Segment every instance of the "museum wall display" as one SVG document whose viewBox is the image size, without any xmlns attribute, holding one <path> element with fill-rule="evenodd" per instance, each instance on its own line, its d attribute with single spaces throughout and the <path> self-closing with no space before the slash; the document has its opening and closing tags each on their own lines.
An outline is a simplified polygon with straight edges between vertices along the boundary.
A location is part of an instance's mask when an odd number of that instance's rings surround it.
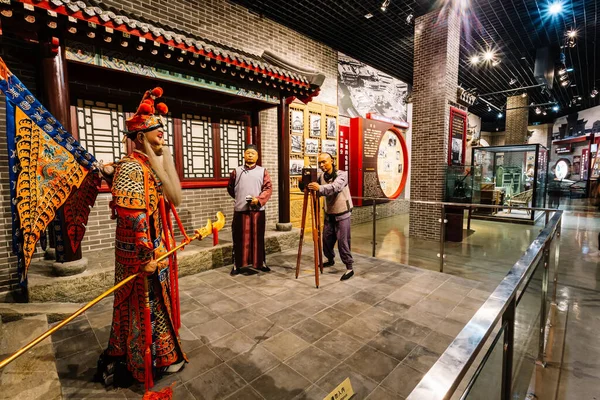
<svg viewBox="0 0 600 400">
<path fill-rule="evenodd" d="M 356 117 L 351 119 L 350 128 L 350 189 L 353 196 L 360 197 L 371 197 L 381 199 L 398 199 L 403 194 L 409 174 L 409 155 L 403 131 L 408 128 L 408 124 L 400 121 L 397 125 L 387 122 Z M 355 204 L 359 206 L 366 204 L 360 199 L 356 199 Z"/>
<path fill-rule="evenodd" d="M 312 102 L 305 104 L 295 100 L 289 107 L 290 163 L 290 223 L 299 228 L 301 223 L 303 197 L 299 188 L 299 184 L 301 180 L 302 169 L 306 167 L 318 168 L 317 158 L 320 153 L 327 152 L 335 159 L 336 165 L 339 169 L 338 134 L 339 129 L 338 118 L 338 107 L 318 102 Z M 307 221 L 311 219 L 310 209 L 308 209 Z"/>
</svg>

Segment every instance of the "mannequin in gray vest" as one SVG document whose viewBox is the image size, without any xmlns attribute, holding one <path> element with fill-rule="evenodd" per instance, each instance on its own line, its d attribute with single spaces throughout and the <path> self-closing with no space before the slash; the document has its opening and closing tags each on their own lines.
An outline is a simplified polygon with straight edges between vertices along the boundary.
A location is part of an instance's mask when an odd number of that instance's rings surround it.
<svg viewBox="0 0 600 400">
<path fill-rule="evenodd" d="M 328 261 L 324 263 L 325 268 L 334 265 L 334 246 L 337 240 L 340 257 L 347 269 L 340 280 L 344 281 L 354 276 L 353 265 L 353 258 L 351 252 L 351 213 L 353 206 L 348 184 L 348 175 L 347 171 L 336 170 L 333 158 L 330 153 L 321 153 L 318 158 L 318 165 L 323 173 L 318 176 L 317 182 L 308 183 L 308 189 L 317 191 L 320 196 L 325 196 L 325 210 L 323 236 L 323 252 Z"/>
<path fill-rule="evenodd" d="M 265 207 L 272 194 L 272 184 L 271 179 L 266 169 L 256 164 L 258 159 L 258 151 L 255 145 L 250 144 L 245 147 L 244 156 L 244 163 L 231 172 L 227 189 L 230 196 L 234 198 L 234 215 L 232 221 L 232 232 L 234 255 L 234 267 L 231 272 L 231 276 L 241 273 L 241 268 L 251 265 L 256 269 L 265 272 L 271 271 L 265 264 L 265 249 L 264 245 L 265 225 Z"/>
</svg>

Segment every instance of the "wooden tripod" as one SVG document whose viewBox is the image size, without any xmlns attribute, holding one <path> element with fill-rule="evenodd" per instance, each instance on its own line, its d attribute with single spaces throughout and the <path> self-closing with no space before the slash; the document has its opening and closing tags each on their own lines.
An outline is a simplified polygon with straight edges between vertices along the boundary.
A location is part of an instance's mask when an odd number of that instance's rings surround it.
<svg viewBox="0 0 600 400">
<path fill-rule="evenodd" d="M 299 276 L 302 251 L 304 236 L 308 203 L 310 197 L 310 203 L 312 218 L 312 232 L 314 248 L 315 280 L 316 287 L 319 288 L 319 272 L 323 274 L 322 239 L 320 217 L 321 213 L 317 193 L 305 187 L 304 194 L 301 227 L 299 248 L 298 251 L 296 267 L 296 279 Z"/>
</svg>

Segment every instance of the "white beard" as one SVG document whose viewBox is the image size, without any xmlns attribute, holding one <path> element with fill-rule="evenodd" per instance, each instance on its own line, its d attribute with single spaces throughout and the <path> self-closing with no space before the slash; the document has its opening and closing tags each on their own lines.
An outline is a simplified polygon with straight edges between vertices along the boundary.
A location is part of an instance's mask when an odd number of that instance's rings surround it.
<svg viewBox="0 0 600 400">
<path fill-rule="evenodd" d="M 161 181 L 162 185 L 163 193 L 166 198 L 172 205 L 176 207 L 180 205 L 182 200 L 182 191 L 180 182 L 170 150 L 166 147 L 162 147 L 162 155 L 157 155 L 150 144 L 143 135 L 143 140 L 145 153 L 148 157 L 151 167 Z"/>
</svg>

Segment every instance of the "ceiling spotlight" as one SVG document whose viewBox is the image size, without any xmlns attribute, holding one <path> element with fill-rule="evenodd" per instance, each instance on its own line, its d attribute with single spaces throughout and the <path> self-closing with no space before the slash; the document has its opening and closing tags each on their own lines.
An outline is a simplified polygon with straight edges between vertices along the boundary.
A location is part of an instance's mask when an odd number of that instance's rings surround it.
<svg viewBox="0 0 600 400">
<path fill-rule="evenodd" d="M 494 59 L 492 62 L 492 66 L 494 67 L 500 64 L 501 62 L 502 61 L 498 59 Z"/>
<path fill-rule="evenodd" d="M 501 113 L 498 113 L 497 118 L 499 119 L 503 117 L 503 113 L 499 112 Z"/>
<path fill-rule="evenodd" d="M 581 96 L 577 96 L 577 100 L 582 100 L 582 97 Z"/>
<path fill-rule="evenodd" d="M 539 115 L 539 113 L 540 115 L 542 111 L 540 107 L 536 107 L 535 109 L 535 113 Z"/>
<path fill-rule="evenodd" d="M 381 6 L 381 11 L 385 12 L 387 9 L 391 1 L 392 0 L 384 0 Z"/>
<path fill-rule="evenodd" d="M 577 31 L 575 30 L 569 30 L 566 34 L 569 38 L 573 38 L 577 36 Z"/>
<path fill-rule="evenodd" d="M 556 1 L 552 3 L 551 3 L 548 8 L 548 12 L 552 15 L 556 15 L 562 12 L 563 10 L 563 6 L 562 1 Z"/>
<path fill-rule="evenodd" d="M 489 50 L 487 50 L 484 54 L 484 58 L 486 61 L 490 61 L 493 60 L 495 55 L 493 51 Z"/>
<path fill-rule="evenodd" d="M 369 19 L 373 17 L 373 14 L 371 13 L 367 13 L 369 14 L 366 14 L 363 16 L 367 19 Z"/>
<path fill-rule="evenodd" d="M 479 63 L 480 59 L 480 57 L 476 55 L 475 55 L 470 58 L 470 60 L 471 64 L 475 65 Z"/>
<path fill-rule="evenodd" d="M 487 109 L 487 111 L 490 112 L 493 110 L 491 108 L 488 104 Z"/>
<path fill-rule="evenodd" d="M 509 81 L 509 85 L 513 85 L 517 83 L 517 79 L 515 78 L 513 78 Z"/>
<path fill-rule="evenodd" d="M 558 70 L 558 75 L 561 76 L 565 75 L 568 72 L 566 68 L 562 68 Z"/>
<path fill-rule="evenodd" d="M 544 110 L 542 114 L 545 116 L 547 115 L 547 112 Z"/>
<path fill-rule="evenodd" d="M 567 68 L 566 71 L 567 72 L 573 72 L 574 70 L 574 68 L 570 67 L 571 68 Z"/>
<path fill-rule="evenodd" d="M 598 90 L 595 88 L 594 88 L 591 93 L 590 96 L 593 98 L 597 97 L 595 96 L 598 95 Z"/>
<path fill-rule="evenodd" d="M 412 23 L 414 19 L 414 16 L 411 12 L 406 18 L 406 22 L 407 24 L 411 24 Z"/>
<path fill-rule="evenodd" d="M 559 106 L 558 105 L 554 105 L 552 108 L 553 111 L 556 112 L 559 110 Z"/>
<path fill-rule="evenodd" d="M 570 85 L 570 81 L 568 79 L 563 81 L 562 80 L 561 85 L 564 87 L 568 87 Z"/>
<path fill-rule="evenodd" d="M 528 95 L 526 94 L 528 93 L 524 92 L 520 95 L 524 98 Z"/>
<path fill-rule="evenodd" d="M 567 80 L 568 80 L 568 75 L 564 74 L 565 75 L 560 75 L 559 79 L 561 82 Z"/>
</svg>

